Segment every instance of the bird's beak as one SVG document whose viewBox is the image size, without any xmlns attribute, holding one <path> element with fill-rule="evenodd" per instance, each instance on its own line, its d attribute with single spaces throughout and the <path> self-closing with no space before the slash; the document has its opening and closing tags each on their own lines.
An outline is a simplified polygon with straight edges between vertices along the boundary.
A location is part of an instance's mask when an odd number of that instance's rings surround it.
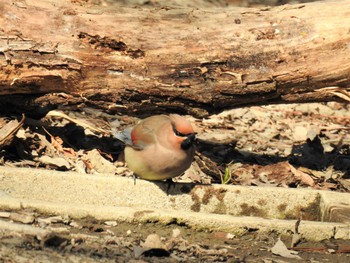
<svg viewBox="0 0 350 263">
<path fill-rule="evenodd" d="M 197 134 L 193 133 L 189 135 L 188 134 L 187 139 L 190 140 L 192 142 L 194 142 L 196 139 L 196 135 Z"/>
<path fill-rule="evenodd" d="M 182 140 L 181 147 L 183 150 L 187 150 L 193 145 L 196 140 L 196 134 L 194 133 L 192 133 L 186 136 L 187 137 L 183 142 Z"/>
</svg>

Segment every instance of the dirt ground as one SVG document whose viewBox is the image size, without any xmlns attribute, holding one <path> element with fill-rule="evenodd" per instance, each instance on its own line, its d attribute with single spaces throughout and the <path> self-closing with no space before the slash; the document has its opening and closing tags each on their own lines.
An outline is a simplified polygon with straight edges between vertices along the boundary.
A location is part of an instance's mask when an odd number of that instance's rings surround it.
<svg viewBox="0 0 350 263">
<path fill-rule="evenodd" d="M 288 258 L 275 255 L 273 248 L 277 242 L 279 237 L 273 233 L 265 236 L 258 235 L 253 232 L 241 237 L 235 237 L 229 233 L 219 232 L 195 232 L 183 226 L 175 225 L 164 226 L 156 224 L 132 224 L 113 221 L 102 222 L 92 219 L 77 220 L 62 216 L 49 216 L 30 211 L 8 212 L 8 218 L 2 220 L 17 226 L 9 230 L 0 229 L 0 262 L 140 262 L 262 262 L 266 263 L 277 262 L 349 262 L 350 254 L 343 252 L 350 251 L 349 242 L 338 240 L 328 240 L 318 243 L 304 241 L 298 246 L 299 254 L 291 256 L 299 258 Z M 17 227 L 24 223 L 13 221 L 20 221 L 24 222 L 33 229 L 19 232 Z M 282 241 L 289 246 L 291 241 L 282 237 Z M 45 231 L 44 235 L 37 229 Z M 0 212 L 3 217 L 5 212 Z"/>
</svg>

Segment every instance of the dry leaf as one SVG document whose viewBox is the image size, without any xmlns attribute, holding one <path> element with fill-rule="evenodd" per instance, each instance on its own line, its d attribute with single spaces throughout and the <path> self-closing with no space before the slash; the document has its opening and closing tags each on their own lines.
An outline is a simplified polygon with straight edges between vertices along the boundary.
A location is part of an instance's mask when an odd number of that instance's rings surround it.
<svg viewBox="0 0 350 263">
<path fill-rule="evenodd" d="M 145 241 L 146 242 L 141 242 L 141 247 L 135 246 L 134 249 L 135 257 L 139 257 L 140 255 L 149 256 L 157 255 L 158 256 L 169 256 L 170 254 L 168 250 L 166 249 L 166 245 L 162 242 L 158 234 L 151 234 L 149 235 L 148 235 Z"/>
<path fill-rule="evenodd" d="M 67 169 L 71 168 L 69 162 L 65 159 L 61 157 L 54 157 L 46 156 L 42 156 L 35 159 L 35 160 L 47 165 L 51 165 L 62 168 L 63 167 Z"/>
<path fill-rule="evenodd" d="M 14 221 L 16 222 L 20 222 L 26 224 L 31 224 L 35 221 L 35 217 L 34 217 L 33 213 L 27 214 L 15 213 L 11 213 L 9 218 Z"/>
<path fill-rule="evenodd" d="M 63 146 L 62 148 L 63 141 L 60 137 L 56 136 L 54 136 L 50 135 L 51 140 L 51 144 L 54 145 L 52 146 L 58 150 L 58 152 L 61 152 L 62 154 L 63 150 Z"/>
<path fill-rule="evenodd" d="M 149 235 L 148 235 L 145 241 L 146 242 L 142 242 L 141 245 L 143 248 L 165 248 L 165 246 L 163 242 L 161 240 L 160 236 L 157 234 L 151 234 Z"/>
<path fill-rule="evenodd" d="M 95 149 L 88 152 L 85 158 L 89 161 L 90 165 L 86 164 L 88 163 L 86 161 L 85 164 L 87 167 L 92 167 L 99 173 L 114 173 L 116 172 L 116 168 L 115 165 L 104 158 L 102 157 L 98 150 Z"/>
<path fill-rule="evenodd" d="M 279 238 L 275 245 L 271 248 L 271 251 L 273 254 L 288 258 L 301 259 L 302 259 L 301 257 L 297 255 L 298 253 L 298 252 L 290 250 L 288 250 L 288 249 L 284 243 L 282 242 L 280 238 Z"/>
<path fill-rule="evenodd" d="M 109 134 L 109 132 L 105 130 L 98 128 L 95 127 L 87 122 L 87 121 L 75 119 L 70 117 L 64 113 L 56 110 L 53 110 L 49 112 L 48 111 L 47 116 L 59 117 L 65 119 L 82 127 L 98 134 Z"/>
<path fill-rule="evenodd" d="M 5 146 L 10 144 L 15 134 L 22 126 L 24 122 L 26 116 L 22 115 L 22 119 L 20 121 L 16 120 L 12 120 L 7 123 L 2 127 L 0 129 L 0 149 Z"/>
<path fill-rule="evenodd" d="M 65 156 L 72 157 L 76 157 L 77 154 L 76 153 L 72 148 L 64 148 L 63 145 L 63 140 L 58 136 L 54 136 L 48 132 L 45 128 L 43 128 L 45 132 L 49 135 L 51 140 L 51 144 L 59 153 L 63 153 Z"/>
<path fill-rule="evenodd" d="M 296 126 L 294 131 L 293 138 L 294 141 L 297 142 L 299 141 L 300 142 L 306 141 L 308 132 L 307 128 L 303 126 Z"/>
<path fill-rule="evenodd" d="M 295 176 L 300 179 L 302 183 L 310 186 L 314 186 L 315 184 L 315 183 L 311 176 L 301 171 L 296 169 L 291 165 L 288 162 L 291 171 L 294 175 Z"/>
</svg>

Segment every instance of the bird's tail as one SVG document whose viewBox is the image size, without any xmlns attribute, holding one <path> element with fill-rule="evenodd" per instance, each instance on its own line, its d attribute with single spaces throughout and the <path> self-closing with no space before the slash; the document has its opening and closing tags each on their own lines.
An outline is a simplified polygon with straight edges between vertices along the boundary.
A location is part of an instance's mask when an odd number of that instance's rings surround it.
<svg viewBox="0 0 350 263">
<path fill-rule="evenodd" d="M 131 133 L 132 127 L 129 127 L 122 131 L 114 132 L 112 134 L 113 137 L 123 142 L 127 145 L 132 145 Z"/>
</svg>

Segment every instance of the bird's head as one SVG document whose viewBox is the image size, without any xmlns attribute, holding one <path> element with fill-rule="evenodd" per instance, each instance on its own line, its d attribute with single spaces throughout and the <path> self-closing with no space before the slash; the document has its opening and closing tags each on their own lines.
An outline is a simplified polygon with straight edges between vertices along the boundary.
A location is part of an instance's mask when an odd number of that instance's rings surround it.
<svg viewBox="0 0 350 263">
<path fill-rule="evenodd" d="M 171 121 L 173 135 L 172 137 L 174 141 L 175 144 L 182 149 L 186 151 L 190 149 L 193 145 L 195 141 L 196 138 L 194 130 L 191 124 L 188 120 L 181 116 L 176 114 L 172 114 L 168 117 L 170 117 Z"/>
</svg>

